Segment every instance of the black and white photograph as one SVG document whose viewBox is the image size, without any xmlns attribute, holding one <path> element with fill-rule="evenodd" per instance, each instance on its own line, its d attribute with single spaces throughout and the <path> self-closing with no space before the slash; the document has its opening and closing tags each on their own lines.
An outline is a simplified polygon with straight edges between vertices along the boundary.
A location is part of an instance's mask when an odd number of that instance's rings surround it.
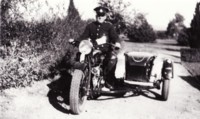
<svg viewBox="0 0 200 119">
<path fill-rule="evenodd" d="M 0 98 L 0 119 L 200 119 L 200 0 L 0 0 Z"/>
</svg>

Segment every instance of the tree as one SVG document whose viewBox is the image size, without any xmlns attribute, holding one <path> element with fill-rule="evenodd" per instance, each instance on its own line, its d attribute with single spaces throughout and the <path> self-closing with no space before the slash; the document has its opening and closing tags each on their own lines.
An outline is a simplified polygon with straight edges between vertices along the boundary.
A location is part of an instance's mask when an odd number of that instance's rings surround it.
<svg viewBox="0 0 200 119">
<path fill-rule="evenodd" d="M 0 31 L 1 29 L 0 34 L 0 45 L 3 44 L 11 45 L 10 44 L 10 42 L 6 41 L 7 38 L 11 36 L 10 31 L 10 30 L 12 26 L 7 22 L 8 16 L 8 12 L 11 7 L 11 0 L 2 0 L 0 4 L 1 4 L 0 13 L 1 14 L 0 21 Z"/>
<path fill-rule="evenodd" d="M 190 37 L 189 39 L 190 45 L 192 48 L 200 48 L 200 3 L 199 1 L 196 5 L 195 13 L 193 18 L 191 22 Z"/>
<path fill-rule="evenodd" d="M 175 16 L 175 18 L 176 22 L 181 23 L 183 23 L 185 19 L 180 13 L 176 13 Z"/>
<path fill-rule="evenodd" d="M 150 26 L 146 19 L 144 15 L 140 13 L 139 13 L 135 16 L 134 23 L 129 26 L 128 29 L 128 35 L 127 35 L 130 40 L 130 41 L 137 42 L 154 42 L 156 39 L 156 35 L 151 25 Z"/>
<path fill-rule="evenodd" d="M 110 11 L 108 16 L 107 21 L 111 22 L 114 26 L 117 32 L 117 33 L 121 34 L 119 33 L 124 33 L 126 30 L 126 23 L 124 19 L 123 12 L 129 5 L 129 3 L 124 3 L 123 0 L 113 0 L 111 3 L 111 0 L 99 0 L 99 5 L 102 6 L 107 7 Z"/>
<path fill-rule="evenodd" d="M 188 37 L 190 36 L 188 34 L 189 28 L 183 28 L 179 33 L 177 40 L 178 44 L 182 46 L 188 46 L 189 44 Z"/>
<path fill-rule="evenodd" d="M 174 37 L 175 29 L 175 20 L 173 20 L 169 22 L 167 27 L 167 31 L 166 34 L 171 37 Z"/>
<path fill-rule="evenodd" d="M 167 30 L 166 34 L 171 37 L 177 39 L 179 34 L 182 30 L 183 28 L 184 30 L 185 26 L 183 22 L 184 22 L 184 18 L 181 14 L 177 13 L 175 14 L 175 18 L 173 19 L 168 23 Z"/>
</svg>

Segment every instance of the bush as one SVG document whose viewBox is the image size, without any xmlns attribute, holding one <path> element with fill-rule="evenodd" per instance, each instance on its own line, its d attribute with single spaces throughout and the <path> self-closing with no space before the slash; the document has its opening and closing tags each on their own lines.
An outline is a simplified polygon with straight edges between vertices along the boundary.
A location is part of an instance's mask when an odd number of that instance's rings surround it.
<svg viewBox="0 0 200 119">
<path fill-rule="evenodd" d="M 137 26 L 133 25 L 129 26 L 128 33 L 127 35 L 130 40 L 130 41 L 135 42 L 154 42 L 156 40 L 156 36 L 154 31 L 152 27 L 147 23 L 143 23 L 139 28 Z"/>
<path fill-rule="evenodd" d="M 175 14 L 175 18 L 168 23 L 166 35 L 167 33 L 168 37 L 178 39 L 178 36 L 181 31 L 181 30 L 185 28 L 185 26 L 183 22 L 184 22 L 184 18 L 181 14 L 177 13 Z"/>
<path fill-rule="evenodd" d="M 156 39 L 168 39 L 168 37 L 166 31 L 156 31 Z"/>
<path fill-rule="evenodd" d="M 190 35 L 189 40 L 191 48 L 200 48 L 200 33 L 199 35 L 200 31 L 200 3 L 199 1 L 196 5 L 195 14 L 192 20 L 191 24 Z"/>
<path fill-rule="evenodd" d="M 19 86 L 23 87 L 31 84 L 33 80 L 37 80 L 36 81 L 44 79 L 46 70 L 44 70 L 45 68 L 43 64 L 44 62 L 44 58 L 48 58 L 44 56 L 39 56 L 39 54 L 32 52 L 29 46 L 24 46 L 23 48 L 19 48 L 18 45 L 17 41 L 14 41 L 10 47 L 5 47 L 1 49 L 4 54 L 5 52 L 5 57 L 1 59 L 3 59 L 0 63 L 0 89 L 3 89 L 11 87 L 19 87 Z"/>
<path fill-rule="evenodd" d="M 10 8 L 9 4 L 10 0 L 6 1 L 7 0 L 2 0 L 1 5 L 2 16 L 1 25 L 2 32 L 1 30 L 0 55 L 0 90 L 12 87 L 26 86 L 31 84 L 34 80 L 37 81 L 42 80 L 53 74 L 54 71 L 59 72 L 60 69 L 54 69 L 63 60 L 68 61 L 74 53 L 74 49 L 68 43 L 68 38 L 74 38 L 78 37 L 85 27 L 88 21 L 82 21 L 76 9 L 74 7 L 72 2 L 68 11 L 68 16 L 64 19 L 60 19 L 58 18 L 50 22 L 43 21 L 39 23 L 32 23 L 21 21 L 12 20 L 8 22 L 6 14 Z M 52 71 L 52 66 L 54 68 Z"/>
<path fill-rule="evenodd" d="M 188 37 L 189 39 L 188 33 L 188 29 L 184 29 L 180 31 L 178 37 L 177 41 L 179 45 L 184 46 L 188 46 L 189 44 Z"/>
<path fill-rule="evenodd" d="M 123 11 L 125 11 L 130 4 L 130 3 L 125 2 L 122 0 L 112 0 L 114 1 L 106 0 L 99 0 L 99 4 L 100 6 L 104 6 L 108 8 L 110 11 L 110 12 L 106 20 L 110 22 L 114 25 L 114 29 L 115 28 L 117 33 L 120 34 L 125 32 L 126 30 L 126 22 L 124 18 Z"/>
<path fill-rule="evenodd" d="M 150 26 L 152 25 L 149 25 L 144 15 L 140 13 L 136 15 L 134 23 L 129 25 L 127 31 L 127 35 L 130 40 L 130 41 L 135 42 L 154 42 L 156 40 L 156 36 L 154 31 L 152 27 Z"/>
</svg>

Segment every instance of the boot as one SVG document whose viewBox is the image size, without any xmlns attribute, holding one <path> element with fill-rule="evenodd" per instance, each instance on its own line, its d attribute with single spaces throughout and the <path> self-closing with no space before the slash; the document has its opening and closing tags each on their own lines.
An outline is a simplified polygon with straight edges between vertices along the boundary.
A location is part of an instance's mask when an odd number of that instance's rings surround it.
<svg viewBox="0 0 200 119">
<path fill-rule="evenodd" d="M 122 89 L 121 88 L 123 89 L 124 85 L 124 79 L 116 79 L 116 83 L 114 84 L 117 86 L 114 86 L 118 89 Z"/>
<path fill-rule="evenodd" d="M 107 82 L 106 81 L 104 88 L 103 86 L 102 91 L 109 91 L 114 90 L 114 86 L 110 84 Z"/>
<path fill-rule="evenodd" d="M 113 88 L 115 87 L 111 84 L 107 82 L 105 83 L 105 87 L 110 89 L 111 90 L 115 89 Z"/>
</svg>

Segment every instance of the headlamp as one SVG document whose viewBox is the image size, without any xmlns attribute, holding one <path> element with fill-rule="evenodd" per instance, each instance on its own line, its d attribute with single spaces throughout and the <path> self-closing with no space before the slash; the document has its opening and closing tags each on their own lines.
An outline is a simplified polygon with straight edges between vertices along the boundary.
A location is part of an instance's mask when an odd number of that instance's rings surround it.
<svg viewBox="0 0 200 119">
<path fill-rule="evenodd" d="M 79 47 L 79 51 L 84 54 L 89 54 L 92 50 L 93 45 L 92 44 L 89 40 L 84 40 L 80 42 Z"/>
</svg>

